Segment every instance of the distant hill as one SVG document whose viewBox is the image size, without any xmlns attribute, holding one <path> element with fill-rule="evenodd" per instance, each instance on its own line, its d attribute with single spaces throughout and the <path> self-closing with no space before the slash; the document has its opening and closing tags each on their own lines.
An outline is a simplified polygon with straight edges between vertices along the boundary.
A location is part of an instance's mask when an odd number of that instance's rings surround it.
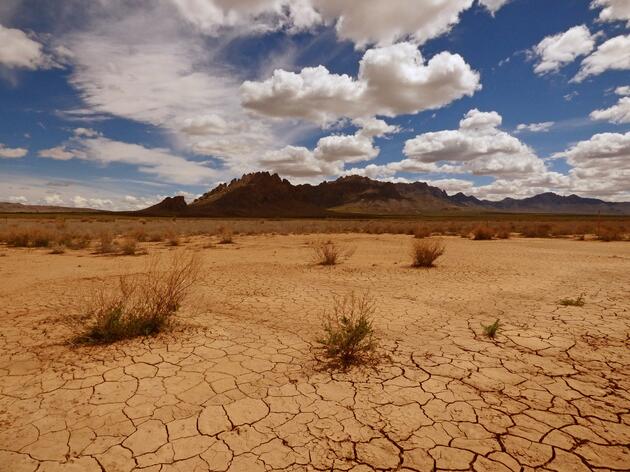
<svg viewBox="0 0 630 472">
<path fill-rule="evenodd" d="M 102 212 L 98 210 L 86 208 L 81 208 L 57 206 L 39 205 L 29 205 L 18 203 L 4 202 L 0 202 L 0 213 L 71 213 L 69 212 L 78 213 L 87 213 Z"/>
<path fill-rule="evenodd" d="M 275 174 L 260 172 L 245 175 L 226 184 L 221 184 L 189 204 L 181 197 L 169 197 L 158 204 L 135 213 L 150 216 L 270 217 L 316 217 L 350 215 L 374 216 L 378 215 L 409 216 L 437 212 L 487 211 L 492 212 L 531 213 L 630 215 L 630 202 L 610 202 L 573 195 L 563 196 L 552 193 L 544 193 L 530 198 L 518 199 L 507 198 L 500 201 L 483 200 L 460 193 L 450 196 L 444 190 L 422 182 L 406 183 L 382 182 L 359 176 L 349 176 L 316 185 L 295 185 Z"/>
</svg>

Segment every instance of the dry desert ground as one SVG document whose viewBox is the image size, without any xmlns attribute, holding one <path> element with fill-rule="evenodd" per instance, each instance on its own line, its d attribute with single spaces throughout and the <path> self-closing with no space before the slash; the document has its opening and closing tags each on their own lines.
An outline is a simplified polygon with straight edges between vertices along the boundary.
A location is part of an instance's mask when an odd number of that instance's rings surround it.
<svg viewBox="0 0 630 472">
<path fill-rule="evenodd" d="M 236 236 L 234 244 L 208 246 L 209 237 L 195 236 L 176 248 L 160 243 L 143 243 L 149 254 L 136 256 L 97 255 L 87 249 L 52 255 L 48 249 L 0 248 L 0 472 L 45 471 L 91 472 L 166 471 L 395 470 L 557 471 L 630 470 L 630 243 L 551 239 L 472 240 L 446 236 L 446 252 L 433 269 L 414 269 L 409 266 L 410 235 L 327 235 L 355 250 L 351 258 L 332 268 L 311 264 L 313 235 Z M 85 309 L 85 297 L 101 284 L 112 284 L 120 274 L 142 271 L 150 257 L 194 250 L 201 258 L 202 277 L 177 314 L 175 328 L 160 335 L 95 346 L 71 344 L 73 328 L 68 321 Z M 317 346 L 323 314 L 331 308 L 333 298 L 352 292 L 372 294 L 377 308 L 374 324 L 379 342 L 377 365 L 338 371 L 324 368 Z M 495 340 L 485 337 L 483 327 L 499 318 L 501 325 Z M 584 306 L 561 306 L 558 300 L 583 294 Z"/>
</svg>

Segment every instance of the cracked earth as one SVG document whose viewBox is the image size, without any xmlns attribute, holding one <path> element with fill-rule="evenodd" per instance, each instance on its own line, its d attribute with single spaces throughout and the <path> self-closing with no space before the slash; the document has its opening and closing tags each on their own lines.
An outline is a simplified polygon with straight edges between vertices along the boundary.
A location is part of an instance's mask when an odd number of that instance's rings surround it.
<svg viewBox="0 0 630 472">
<path fill-rule="evenodd" d="M 175 331 L 155 337 L 96 347 L 69 347 L 70 330 L 62 320 L 82 310 L 82 296 L 102 283 L 113 283 L 117 275 L 142 269 L 148 257 L 102 257 L 83 252 L 51 255 L 39 250 L 4 249 L 0 271 L 0 472 L 182 471 L 377 470 L 578 471 L 630 470 L 630 244 L 555 240 L 472 241 L 446 237 L 447 251 L 434 270 L 409 269 L 410 236 L 336 236 L 357 250 L 344 265 L 328 268 L 310 265 L 309 236 L 243 236 L 233 245 L 206 249 L 207 238 L 192 238 L 184 247 L 200 252 L 205 276 L 180 311 Z M 323 312 L 332 306 L 332 296 L 368 290 L 376 298 L 380 364 L 374 369 L 354 369 L 341 374 L 320 369 L 315 348 Z M 502 324 L 495 342 L 485 338 L 482 326 L 499 318 Z M 561 307 L 557 300 L 584 294 L 584 307 Z M 147 244 L 150 253 L 185 250 Z"/>
</svg>

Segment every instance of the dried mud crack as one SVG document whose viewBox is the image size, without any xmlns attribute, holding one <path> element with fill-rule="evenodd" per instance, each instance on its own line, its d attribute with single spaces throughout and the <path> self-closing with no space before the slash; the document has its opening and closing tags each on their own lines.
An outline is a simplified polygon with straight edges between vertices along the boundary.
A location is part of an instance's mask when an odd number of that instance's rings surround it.
<svg viewBox="0 0 630 472">
<path fill-rule="evenodd" d="M 141 269 L 142 258 L 108 259 L 81 254 L 51 256 L 42 251 L 9 249 L 1 265 L 0 312 L 0 472 L 75 472 L 262 471 L 399 470 L 551 471 L 630 470 L 630 246 L 626 243 L 601 243 L 551 240 L 511 240 L 478 245 L 471 241 L 448 237 L 446 253 L 435 270 L 415 271 L 405 268 L 409 238 L 402 236 L 338 236 L 358 249 L 351 259 L 334 269 L 311 266 L 306 236 L 242 236 L 234 246 L 200 252 L 206 272 L 204 281 L 182 309 L 179 320 L 189 327 L 159 336 L 97 347 L 69 347 L 67 327 L 57 321 L 66 313 L 82 309 L 78 294 L 124 271 Z M 312 351 L 323 311 L 330 308 L 331 294 L 343 294 L 350 290 L 370 290 L 377 300 L 378 316 L 375 321 L 383 362 L 376 368 L 355 368 L 347 372 L 321 371 Z M 585 293 L 584 307 L 560 307 L 558 298 Z M 501 328 L 494 341 L 484 336 L 482 325 L 501 318 Z M 203 238 L 188 243 L 200 249 Z"/>
</svg>

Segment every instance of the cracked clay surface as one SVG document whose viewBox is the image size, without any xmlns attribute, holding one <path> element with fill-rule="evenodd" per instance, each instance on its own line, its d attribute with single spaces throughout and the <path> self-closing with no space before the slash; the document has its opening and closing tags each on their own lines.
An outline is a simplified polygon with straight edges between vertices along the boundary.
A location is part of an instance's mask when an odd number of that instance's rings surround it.
<svg viewBox="0 0 630 472">
<path fill-rule="evenodd" d="M 102 282 L 113 283 L 117 274 L 141 270 L 147 257 L 102 257 L 83 252 L 51 256 L 40 250 L 7 249 L 0 265 L 0 472 L 248 471 L 368 470 L 583 471 L 630 470 L 630 244 L 547 240 L 472 241 L 446 237 L 447 251 L 434 270 L 415 270 L 408 268 L 409 236 L 335 236 L 336 240 L 356 246 L 355 256 L 340 266 L 330 268 L 311 266 L 308 244 L 315 236 L 242 236 L 234 245 L 205 249 L 206 238 L 192 238 L 184 247 L 200 251 L 205 276 L 178 314 L 179 326 L 171 333 L 99 347 L 70 347 L 64 316 L 82 311 L 82 296 Z M 343 374 L 320 370 L 314 349 L 323 312 L 332 306 L 332 296 L 352 292 L 369 290 L 376 300 L 381 363 L 374 369 L 355 369 Z M 483 336 L 482 326 L 499 318 L 502 325 L 494 342 Z M 584 293 L 584 307 L 560 307 L 557 300 Z M 148 244 L 149 253 L 184 250 Z"/>
</svg>

